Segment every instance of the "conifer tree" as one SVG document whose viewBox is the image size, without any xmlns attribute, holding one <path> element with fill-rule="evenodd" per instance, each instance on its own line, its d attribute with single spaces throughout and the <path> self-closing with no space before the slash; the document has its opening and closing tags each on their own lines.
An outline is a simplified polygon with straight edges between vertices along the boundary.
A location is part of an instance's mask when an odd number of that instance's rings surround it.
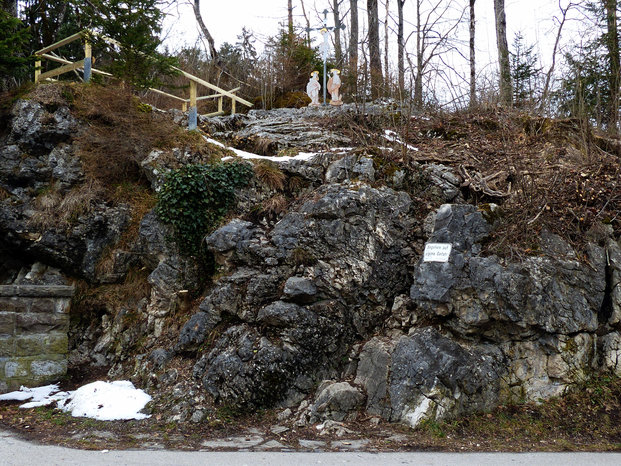
<svg viewBox="0 0 621 466">
<path fill-rule="evenodd" d="M 152 87 L 158 84 L 160 76 L 174 74 L 171 67 L 176 61 L 159 53 L 157 49 L 161 42 L 159 35 L 161 31 L 164 14 L 159 8 L 159 0 L 89 0 L 87 10 L 91 12 L 93 19 L 93 24 L 98 32 L 118 42 L 120 46 L 112 50 L 113 61 L 109 64 L 108 68 L 114 75 L 122 78 L 127 82 L 137 87 L 143 88 Z"/>
<path fill-rule="evenodd" d="M 30 41 L 30 35 L 28 30 L 21 21 L 8 12 L 0 8 L 0 89 L 4 90 L 16 84 L 21 80 L 26 78 L 28 71 L 28 65 L 31 61 L 29 55 L 28 48 Z"/>
</svg>

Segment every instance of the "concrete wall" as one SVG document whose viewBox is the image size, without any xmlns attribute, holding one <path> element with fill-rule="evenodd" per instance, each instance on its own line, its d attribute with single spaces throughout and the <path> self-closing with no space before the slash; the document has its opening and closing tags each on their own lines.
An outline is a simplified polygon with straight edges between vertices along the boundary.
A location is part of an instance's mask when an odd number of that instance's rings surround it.
<svg viewBox="0 0 621 466">
<path fill-rule="evenodd" d="M 18 389 L 22 385 L 33 387 L 58 381 L 67 371 L 69 307 L 74 288 L 70 286 L 46 285 L 2 285 L 0 289 L 0 393 Z"/>
</svg>

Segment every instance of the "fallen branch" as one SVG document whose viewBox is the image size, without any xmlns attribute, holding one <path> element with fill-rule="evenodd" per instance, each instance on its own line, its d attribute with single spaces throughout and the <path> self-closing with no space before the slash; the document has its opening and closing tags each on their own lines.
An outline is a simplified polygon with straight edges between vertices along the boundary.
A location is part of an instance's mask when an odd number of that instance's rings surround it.
<svg viewBox="0 0 621 466">
<path fill-rule="evenodd" d="M 492 175 L 484 176 L 477 172 L 472 175 L 467 171 L 463 164 L 458 167 L 461 175 L 464 180 L 460 187 L 466 187 L 473 191 L 482 193 L 491 197 L 504 198 L 511 196 L 511 190 L 510 188 L 505 192 L 494 189 L 487 183 L 506 173 L 503 170 Z"/>
</svg>

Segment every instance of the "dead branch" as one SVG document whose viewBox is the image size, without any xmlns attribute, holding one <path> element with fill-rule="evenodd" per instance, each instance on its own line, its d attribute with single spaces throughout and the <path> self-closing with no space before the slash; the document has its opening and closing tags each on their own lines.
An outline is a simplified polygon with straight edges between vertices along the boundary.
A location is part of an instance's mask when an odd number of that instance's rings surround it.
<svg viewBox="0 0 621 466">
<path fill-rule="evenodd" d="M 482 193 L 491 197 L 500 198 L 506 198 L 510 196 L 511 192 L 510 188 L 505 192 L 494 189 L 487 183 L 505 173 L 507 172 L 501 171 L 492 175 L 484 176 L 481 173 L 477 172 L 471 175 L 466 169 L 463 164 L 460 164 L 459 169 L 461 175 L 464 180 L 461 185 L 461 187 L 465 187 L 475 192 Z"/>
</svg>

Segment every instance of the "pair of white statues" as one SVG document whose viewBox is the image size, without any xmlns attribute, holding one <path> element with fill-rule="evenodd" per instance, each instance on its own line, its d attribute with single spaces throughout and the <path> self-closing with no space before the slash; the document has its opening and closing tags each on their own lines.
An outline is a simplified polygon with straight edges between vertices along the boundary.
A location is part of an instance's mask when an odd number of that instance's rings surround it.
<svg viewBox="0 0 621 466">
<path fill-rule="evenodd" d="M 327 89 L 331 96 L 330 105 L 338 106 L 343 104 L 340 93 L 341 81 L 339 76 L 340 72 L 337 68 L 330 71 L 331 75 L 327 84 Z M 309 106 L 314 107 L 319 106 L 319 94 L 321 87 L 319 80 L 319 71 L 312 71 L 309 81 L 307 85 L 306 92 L 311 99 Z"/>
</svg>

